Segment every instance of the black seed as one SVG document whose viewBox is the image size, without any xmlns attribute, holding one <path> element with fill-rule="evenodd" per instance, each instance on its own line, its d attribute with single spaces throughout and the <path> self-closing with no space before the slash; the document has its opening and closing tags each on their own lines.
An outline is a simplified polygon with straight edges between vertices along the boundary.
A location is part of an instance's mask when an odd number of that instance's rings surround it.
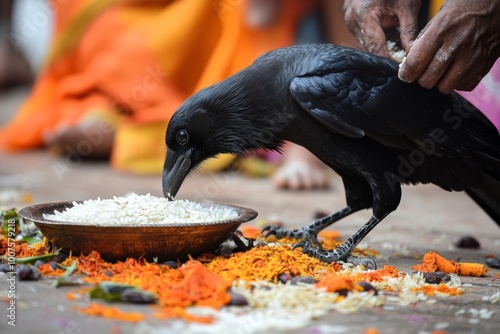
<svg viewBox="0 0 500 334">
<path fill-rule="evenodd" d="M 121 294 L 122 300 L 128 302 L 138 304 L 150 304 L 155 302 L 156 300 L 155 296 L 149 292 L 132 289 L 125 289 Z"/>
<path fill-rule="evenodd" d="M 468 236 L 462 236 L 454 240 L 454 243 L 456 247 L 461 248 L 474 249 L 478 249 L 480 248 L 480 244 L 477 240 L 476 238 L 466 235 Z"/>
<path fill-rule="evenodd" d="M 173 269 L 177 269 L 178 267 L 178 263 L 174 261 L 167 261 L 163 263 L 163 264 L 168 266 L 172 268 Z"/>
<path fill-rule="evenodd" d="M 5 273 L 13 271 L 11 269 L 11 265 L 8 263 L 3 263 L 5 264 L 0 264 L 0 272 L 4 272 Z"/>
<path fill-rule="evenodd" d="M 61 252 L 56 256 L 55 260 L 57 263 L 61 263 L 62 262 L 66 259 L 68 258 L 69 254 L 62 252 Z"/>
<path fill-rule="evenodd" d="M 368 291 L 366 292 L 374 291 L 374 294 L 377 295 L 378 293 L 377 289 L 372 285 L 370 283 L 363 281 L 361 281 L 356 284 L 360 285 L 363 289 L 363 291 Z"/>
<path fill-rule="evenodd" d="M 491 268 L 496 269 L 500 269 L 500 260 L 494 257 L 489 257 L 485 259 L 485 264 L 486 264 Z"/>
<path fill-rule="evenodd" d="M 52 270 L 56 270 L 58 267 L 58 266 L 57 262 L 53 261 L 51 261 L 50 264 L 50 266 Z"/>
<path fill-rule="evenodd" d="M 351 290 L 345 289 L 341 289 L 336 291 L 340 296 L 342 296 L 346 297 L 350 291 Z"/>
<path fill-rule="evenodd" d="M 235 306 L 244 306 L 248 305 L 248 301 L 244 295 L 230 291 L 229 293 L 231 297 L 230 301 L 229 301 L 228 305 Z"/>
<path fill-rule="evenodd" d="M 294 277 L 289 273 L 283 273 L 278 276 L 278 280 L 282 283 L 286 283 L 287 282 Z"/>
<path fill-rule="evenodd" d="M 38 268 L 42 265 L 46 263 L 45 262 L 41 260 L 36 260 L 36 262 L 32 265 L 37 268 Z"/>
<path fill-rule="evenodd" d="M 444 283 L 450 281 L 450 276 L 445 273 L 441 272 L 424 272 L 423 275 L 424 278 L 426 283 L 433 284 L 439 284 Z"/>
<path fill-rule="evenodd" d="M 319 281 L 314 278 L 315 277 L 309 276 L 296 276 L 298 277 L 294 277 L 290 280 L 292 285 L 297 285 L 298 283 L 313 284 L 317 283 Z"/>
<path fill-rule="evenodd" d="M 16 275 L 21 281 L 26 280 L 32 280 L 30 281 L 39 280 L 41 276 L 41 275 L 37 268 L 23 264 L 23 265 L 18 266 L 16 270 Z"/>
</svg>

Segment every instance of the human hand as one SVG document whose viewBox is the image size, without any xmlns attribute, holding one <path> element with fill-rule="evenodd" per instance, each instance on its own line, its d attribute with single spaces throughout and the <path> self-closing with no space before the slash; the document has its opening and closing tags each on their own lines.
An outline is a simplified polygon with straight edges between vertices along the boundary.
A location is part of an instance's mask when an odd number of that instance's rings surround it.
<svg viewBox="0 0 500 334">
<path fill-rule="evenodd" d="M 399 77 L 402 81 L 409 82 L 417 80 L 420 85 L 426 88 L 437 87 L 442 93 L 447 94 L 455 89 L 462 90 L 472 90 L 488 72 L 500 55 L 500 0 L 479 1 L 463 0 L 455 0 L 445 2 L 434 18 L 427 24 L 411 47 L 404 62 L 400 67 Z"/>
<path fill-rule="evenodd" d="M 348 0 L 344 2 L 344 18 L 351 33 L 355 36 L 358 43 L 363 50 L 383 56 L 390 57 L 389 53 L 387 49 L 385 30 L 392 28 L 399 27 L 401 44 L 404 50 L 408 51 L 411 45 L 418 33 L 418 14 L 421 4 L 421 0 Z"/>
</svg>

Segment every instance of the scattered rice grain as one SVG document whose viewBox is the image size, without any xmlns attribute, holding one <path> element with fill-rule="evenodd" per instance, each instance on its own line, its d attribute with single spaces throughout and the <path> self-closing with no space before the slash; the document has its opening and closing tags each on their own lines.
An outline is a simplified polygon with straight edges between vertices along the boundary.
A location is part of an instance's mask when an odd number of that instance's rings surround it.
<svg viewBox="0 0 500 334">
<path fill-rule="evenodd" d="M 498 303 L 500 299 L 500 291 L 496 291 L 498 292 L 491 294 L 493 295 L 484 296 L 482 299 L 482 301 L 484 301 L 492 303 Z"/>
</svg>

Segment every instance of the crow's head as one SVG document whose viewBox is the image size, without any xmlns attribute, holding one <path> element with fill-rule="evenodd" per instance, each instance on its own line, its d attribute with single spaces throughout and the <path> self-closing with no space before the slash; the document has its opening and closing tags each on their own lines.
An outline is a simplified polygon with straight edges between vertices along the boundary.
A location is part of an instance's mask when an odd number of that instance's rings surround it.
<svg viewBox="0 0 500 334">
<path fill-rule="evenodd" d="M 221 153 L 228 153 L 240 155 L 251 149 L 259 148 L 270 149 L 277 149 L 282 142 L 276 137 L 273 125 L 273 113 L 268 100 L 272 94 L 268 91 L 263 95 L 260 85 L 243 73 L 232 77 L 216 85 L 203 89 L 186 100 L 173 115 L 168 126 L 166 136 L 167 154 L 164 165 L 163 174 L 163 194 L 168 198 L 175 196 L 188 173 L 206 159 Z"/>
</svg>

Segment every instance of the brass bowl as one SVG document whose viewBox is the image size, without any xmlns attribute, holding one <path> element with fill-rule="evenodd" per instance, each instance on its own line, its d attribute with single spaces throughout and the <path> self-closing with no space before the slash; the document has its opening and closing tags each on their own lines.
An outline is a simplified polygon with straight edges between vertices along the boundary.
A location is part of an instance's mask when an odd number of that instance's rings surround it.
<svg viewBox="0 0 500 334">
<path fill-rule="evenodd" d="M 75 254 L 88 254 L 92 251 L 98 251 L 103 259 L 109 261 L 115 261 L 141 257 L 151 260 L 156 257 L 160 263 L 169 260 L 186 259 L 188 255 L 194 256 L 215 249 L 231 235 L 242 223 L 250 221 L 257 216 L 257 212 L 251 209 L 229 205 L 200 203 L 207 207 L 231 208 L 238 213 L 238 218 L 222 221 L 199 223 L 142 225 L 98 226 L 84 223 L 64 222 L 44 219 L 43 214 L 53 214 L 54 210 L 62 211 L 74 205 L 70 202 L 51 203 L 35 205 L 21 209 L 19 214 L 25 221 L 31 221 L 36 225 L 51 244 L 66 253 L 70 250 Z"/>
</svg>

